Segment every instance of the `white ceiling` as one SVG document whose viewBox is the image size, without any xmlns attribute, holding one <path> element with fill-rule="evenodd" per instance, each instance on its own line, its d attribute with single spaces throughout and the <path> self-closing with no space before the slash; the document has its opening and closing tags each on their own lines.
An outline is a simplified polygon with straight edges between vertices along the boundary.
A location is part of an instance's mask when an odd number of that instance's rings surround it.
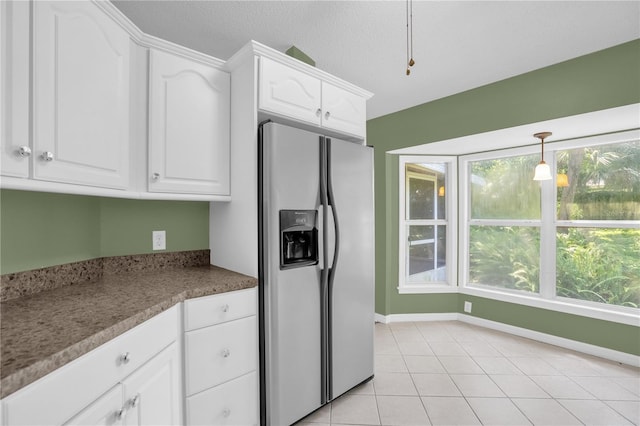
<svg viewBox="0 0 640 426">
<path fill-rule="evenodd" d="M 406 4 L 404 0 L 373 1 L 182 1 L 123 0 L 112 2 L 144 32 L 225 60 L 252 39 L 283 52 L 293 44 L 314 59 L 317 67 L 374 93 L 367 106 L 369 119 L 427 102 L 632 40 L 640 38 L 640 1 L 425 1 L 413 0 L 413 56 L 416 62 L 410 76 L 406 76 Z"/>
</svg>

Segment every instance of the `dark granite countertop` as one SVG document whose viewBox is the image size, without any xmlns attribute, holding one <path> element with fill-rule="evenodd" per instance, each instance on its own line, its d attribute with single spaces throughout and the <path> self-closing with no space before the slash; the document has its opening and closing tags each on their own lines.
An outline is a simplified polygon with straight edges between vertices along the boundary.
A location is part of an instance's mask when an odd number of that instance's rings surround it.
<svg viewBox="0 0 640 426">
<path fill-rule="evenodd" d="M 186 299 L 254 287 L 258 284 L 256 279 L 224 269 L 208 265 L 145 271 L 137 271 L 104 275 L 92 281 L 59 287 L 34 294 L 5 301 L 0 304 L 0 398 L 4 397 L 29 384 L 165 310 Z"/>
</svg>

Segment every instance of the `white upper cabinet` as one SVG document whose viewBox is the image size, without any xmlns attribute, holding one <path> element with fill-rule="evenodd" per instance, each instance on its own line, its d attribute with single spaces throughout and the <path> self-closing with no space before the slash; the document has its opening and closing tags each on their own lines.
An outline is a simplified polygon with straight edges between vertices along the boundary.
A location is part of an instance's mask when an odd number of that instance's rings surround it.
<svg viewBox="0 0 640 426">
<path fill-rule="evenodd" d="M 323 127 L 341 132 L 348 133 L 364 137 L 366 133 L 366 99 L 350 92 L 325 82 L 322 83 L 322 123 Z"/>
<path fill-rule="evenodd" d="M 33 4 L 33 166 L 33 177 L 37 179 L 120 189 L 127 189 L 129 181 L 129 119 L 130 39 L 128 33 L 94 4 L 89 2 L 49 2 L 37 1 Z"/>
<path fill-rule="evenodd" d="M 321 83 L 319 79 L 272 60 L 262 57 L 260 63 L 259 107 L 261 110 L 283 115 L 315 125 L 320 126 L 321 122 Z"/>
<path fill-rule="evenodd" d="M 364 137 L 366 132 L 366 98 L 332 84 L 317 77 L 266 57 L 260 57 L 260 76 L 258 108 L 265 112 L 292 119 L 327 129 L 360 137 Z"/>
<path fill-rule="evenodd" d="M 28 2 L 15 2 L 1 1 L 0 6 L 0 106 L 1 113 L 0 134 L 0 169 L 2 175 L 23 178 L 29 177 L 29 166 L 31 151 L 29 132 L 29 24 L 30 14 Z"/>
<path fill-rule="evenodd" d="M 150 48 L 149 93 L 149 191 L 226 195 L 230 195 L 229 162 L 230 94 L 230 75 L 209 65 Z"/>
</svg>

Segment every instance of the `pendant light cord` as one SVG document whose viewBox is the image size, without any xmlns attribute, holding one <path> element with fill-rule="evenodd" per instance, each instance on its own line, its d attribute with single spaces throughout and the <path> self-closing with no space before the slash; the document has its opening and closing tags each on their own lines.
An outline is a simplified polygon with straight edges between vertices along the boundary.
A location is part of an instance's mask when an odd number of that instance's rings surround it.
<svg viewBox="0 0 640 426">
<path fill-rule="evenodd" d="M 413 56 L 413 0 L 406 0 L 406 62 L 407 66 L 406 71 L 406 76 L 410 75 L 410 69 L 415 63 Z"/>
</svg>

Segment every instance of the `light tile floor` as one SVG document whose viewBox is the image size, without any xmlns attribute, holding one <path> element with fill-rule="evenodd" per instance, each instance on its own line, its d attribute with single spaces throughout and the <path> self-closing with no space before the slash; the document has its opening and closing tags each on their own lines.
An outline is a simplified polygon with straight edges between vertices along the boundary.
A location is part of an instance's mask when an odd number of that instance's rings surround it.
<svg viewBox="0 0 640 426">
<path fill-rule="evenodd" d="M 375 379 L 351 391 L 302 420 L 299 425 L 315 426 L 334 425 L 601 425 L 640 425 L 640 369 L 503 333 L 455 321 L 451 322 L 424 322 L 375 324 Z"/>
</svg>

